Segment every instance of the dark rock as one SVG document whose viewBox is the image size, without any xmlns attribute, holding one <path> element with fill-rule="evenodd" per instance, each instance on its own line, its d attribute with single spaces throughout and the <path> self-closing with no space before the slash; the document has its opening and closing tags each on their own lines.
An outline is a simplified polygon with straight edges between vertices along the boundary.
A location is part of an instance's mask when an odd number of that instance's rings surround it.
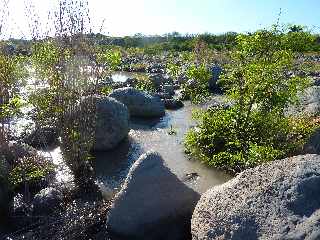
<svg viewBox="0 0 320 240">
<path fill-rule="evenodd" d="M 199 198 L 199 194 L 195 192 L 182 183 L 169 169 L 165 164 L 162 158 L 158 153 L 148 152 L 140 157 L 135 163 L 130 170 L 126 180 L 121 190 L 117 195 L 107 218 L 107 229 L 109 233 L 122 239 L 146 239 L 150 240 L 161 239 L 169 239 L 173 240 L 178 239 L 184 240 L 190 238 L 190 217 L 195 205 Z"/>
<path fill-rule="evenodd" d="M 155 73 L 157 74 L 153 74 L 149 75 L 149 77 L 152 83 L 158 88 L 166 82 L 166 79 L 163 74 L 161 74 Z"/>
<path fill-rule="evenodd" d="M 175 94 L 175 90 L 173 85 L 166 84 L 162 86 L 162 91 L 170 96 L 173 96 Z"/>
<path fill-rule="evenodd" d="M 320 129 L 316 129 L 310 137 L 307 142 L 304 146 L 303 149 L 303 154 L 320 154 Z"/>
<path fill-rule="evenodd" d="M 227 98 L 223 95 L 215 95 L 207 102 L 203 105 L 207 108 L 205 109 L 218 109 L 220 108 L 227 109 L 231 107 L 232 107 L 233 103 L 227 100 Z"/>
<path fill-rule="evenodd" d="M 24 138 L 24 142 L 33 147 L 38 148 L 44 148 L 52 146 L 58 142 L 58 134 L 55 128 L 51 127 L 39 127 L 41 128 L 37 128 L 28 135 L 28 136 Z"/>
<path fill-rule="evenodd" d="M 36 149 L 28 145 L 23 143 L 19 143 L 12 141 L 13 142 L 9 142 L 8 148 L 4 149 L 0 149 L 0 152 L 5 158 L 8 163 L 13 166 L 17 164 L 19 160 L 19 159 L 23 158 L 34 157 L 39 157 L 38 153 Z"/>
<path fill-rule="evenodd" d="M 320 86 L 320 77 L 316 77 L 318 78 L 314 78 L 313 85 L 316 86 Z"/>
<path fill-rule="evenodd" d="M 167 93 L 163 92 L 156 92 L 158 93 L 154 93 L 153 96 L 157 97 L 163 100 L 166 99 L 172 99 L 173 96 Z"/>
<path fill-rule="evenodd" d="M 186 83 L 186 85 L 190 88 L 195 88 L 197 84 L 197 81 L 194 79 L 189 79 Z"/>
<path fill-rule="evenodd" d="M 320 187 L 320 155 L 302 155 L 298 156 L 276 161 L 259 166 L 255 168 L 246 170 L 230 181 L 220 186 L 214 187 L 203 194 L 195 209 L 192 219 L 192 238 L 197 240 L 206 239 L 309 239 L 318 239 L 319 231 Z"/>
<path fill-rule="evenodd" d="M 115 99 L 121 102 L 127 106 L 130 112 L 130 116 L 141 117 L 160 117 L 165 115 L 165 110 L 164 105 L 159 97 L 153 96 L 133 88 L 128 87 L 115 90 L 108 96 Z"/>
<path fill-rule="evenodd" d="M 41 190 L 38 194 L 36 194 L 33 200 L 33 213 L 36 215 L 47 215 L 55 211 L 55 210 L 59 209 L 61 203 L 63 199 L 63 197 L 62 193 L 58 190 L 54 188 L 46 188 Z"/>
<path fill-rule="evenodd" d="M 15 46 L 14 46 L 10 44 L 4 44 L 0 49 L 1 52 L 5 55 L 10 56 L 14 55 L 15 51 Z"/>
<path fill-rule="evenodd" d="M 222 68 L 218 65 L 214 65 L 211 69 L 212 76 L 209 80 L 209 88 L 214 91 L 216 92 L 220 92 L 221 89 L 219 87 L 217 83 L 222 72 Z"/>
<path fill-rule="evenodd" d="M 182 101 L 175 99 L 164 99 L 163 101 L 166 109 L 169 109 L 174 110 L 182 108 L 184 105 Z"/>
<path fill-rule="evenodd" d="M 13 195 L 10 189 L 8 179 L 8 175 L 9 171 L 8 166 L 5 161 L 4 157 L 0 155 L 0 225 L 6 222 L 9 216 L 13 206 Z"/>
</svg>

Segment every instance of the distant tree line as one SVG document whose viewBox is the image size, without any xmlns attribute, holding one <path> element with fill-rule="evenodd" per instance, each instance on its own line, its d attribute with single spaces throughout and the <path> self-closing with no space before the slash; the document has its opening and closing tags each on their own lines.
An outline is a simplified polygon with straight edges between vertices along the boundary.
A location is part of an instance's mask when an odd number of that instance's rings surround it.
<svg viewBox="0 0 320 240">
<path fill-rule="evenodd" d="M 133 47 L 152 49 L 157 50 L 190 51 L 193 49 L 195 41 L 199 39 L 203 41 L 211 48 L 220 50 L 234 46 L 237 33 L 233 32 L 229 32 L 222 34 L 217 35 L 208 33 L 200 34 L 181 34 L 177 32 L 173 32 L 162 35 L 144 35 L 140 33 L 136 34 L 132 36 L 118 37 L 108 37 L 101 34 L 92 34 L 91 37 L 98 41 L 100 45 L 110 44 L 110 43 L 114 45 L 128 48 Z"/>
<path fill-rule="evenodd" d="M 97 44 L 103 46 L 116 46 L 126 48 L 141 48 L 145 49 L 147 53 L 154 53 L 164 51 L 192 51 L 197 42 L 204 42 L 210 49 L 221 50 L 229 50 L 235 46 L 238 33 L 234 32 L 230 32 L 219 34 L 206 33 L 202 34 L 182 34 L 177 32 L 173 32 L 162 35 L 146 35 L 139 33 L 132 36 L 114 37 L 107 36 L 100 33 L 92 33 L 87 35 L 88 40 L 92 42 L 95 46 Z M 9 39 L 8 43 L 13 46 L 16 53 L 20 53 L 23 55 L 27 55 L 30 51 L 31 41 L 20 39 Z M 320 51 L 320 34 L 313 34 L 314 42 L 310 47 L 309 51 Z M 293 25 L 289 28 L 289 32 L 300 32 L 304 30 L 300 25 Z M 8 51 L 12 51 L 14 50 L 9 48 Z"/>
</svg>

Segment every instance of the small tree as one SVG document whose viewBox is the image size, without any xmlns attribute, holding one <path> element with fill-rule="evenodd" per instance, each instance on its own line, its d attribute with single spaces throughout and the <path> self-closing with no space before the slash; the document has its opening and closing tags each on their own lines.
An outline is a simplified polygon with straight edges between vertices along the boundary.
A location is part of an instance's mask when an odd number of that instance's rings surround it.
<svg viewBox="0 0 320 240">
<path fill-rule="evenodd" d="M 107 52 L 91 44 L 88 40 L 87 35 L 90 31 L 88 25 L 90 21 L 87 10 L 87 1 L 83 0 L 76 1 L 70 0 L 60 0 L 58 8 L 55 14 L 55 38 L 49 38 L 36 41 L 33 49 L 32 62 L 38 76 L 45 81 L 47 87 L 35 93 L 31 99 L 32 104 L 36 107 L 36 119 L 39 125 L 55 125 L 61 138 L 61 148 L 64 160 L 70 168 L 74 175 L 74 179 L 77 185 L 85 190 L 91 190 L 94 183 L 90 162 L 90 151 L 93 145 L 95 134 L 95 129 L 96 107 L 94 100 L 94 95 L 98 93 L 98 85 L 100 80 L 104 79 L 109 72 L 109 67 L 111 68 L 119 62 L 119 54 L 115 53 Z M 108 64 L 106 60 L 110 60 Z"/>
</svg>

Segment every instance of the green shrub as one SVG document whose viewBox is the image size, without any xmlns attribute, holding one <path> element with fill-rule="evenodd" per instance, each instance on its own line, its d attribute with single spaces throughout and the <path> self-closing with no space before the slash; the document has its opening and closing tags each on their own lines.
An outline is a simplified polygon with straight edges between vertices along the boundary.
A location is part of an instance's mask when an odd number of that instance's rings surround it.
<svg viewBox="0 0 320 240">
<path fill-rule="evenodd" d="M 9 178 L 8 178 L 10 183 L 14 189 L 18 189 L 23 186 L 24 182 L 30 185 L 35 185 L 45 180 L 45 179 L 49 174 L 53 172 L 54 168 L 54 165 L 50 162 L 37 156 L 33 156 L 31 157 L 27 157 L 20 159 L 17 165 L 11 170 L 9 174 Z"/>
<path fill-rule="evenodd" d="M 198 114 L 199 125 L 187 133 L 185 140 L 186 151 L 192 155 L 198 157 L 210 166 L 234 172 L 238 172 L 250 167 L 253 167 L 265 162 L 285 157 L 293 153 L 304 145 L 305 141 L 315 129 L 319 125 L 306 118 L 294 118 L 284 117 L 280 115 L 275 111 L 264 115 L 257 111 L 253 111 L 246 123 L 247 125 L 243 127 L 238 126 L 238 111 L 236 108 L 224 109 L 211 109 L 202 113 Z"/>
<path fill-rule="evenodd" d="M 138 90 L 151 93 L 155 93 L 156 91 L 156 87 L 154 83 L 152 81 L 148 76 L 140 75 L 136 74 L 134 78 L 138 80 L 134 83 L 134 88 L 138 89 Z"/>
<path fill-rule="evenodd" d="M 287 40 L 292 33 L 285 33 L 274 27 L 271 31 L 264 30 L 248 35 L 241 34 L 237 36 L 237 47 L 232 54 L 232 62 L 226 67 L 227 71 L 220 82 L 224 87 L 228 96 L 233 101 L 233 106 L 227 109 L 212 109 L 200 114 L 199 126 L 187 134 L 185 143 L 187 151 L 203 160 L 211 166 L 230 170 L 234 172 L 238 172 L 246 168 L 255 166 L 263 162 L 285 157 L 295 152 L 305 141 L 318 125 L 310 119 L 294 118 L 286 117 L 284 113 L 287 106 L 296 102 L 297 98 L 297 92 L 304 89 L 308 84 L 309 80 L 301 77 L 291 77 L 286 73 L 293 69 L 294 53 L 297 49 L 301 51 L 302 41 L 308 46 L 308 33 L 302 34 L 300 39 L 295 35 L 296 46 Z"/>
<path fill-rule="evenodd" d="M 182 85 L 182 89 L 184 97 L 184 98 L 189 99 L 190 99 L 192 103 L 198 103 L 203 102 L 209 95 L 210 97 L 209 86 L 209 79 L 211 78 L 211 74 L 209 70 L 203 65 L 197 66 L 193 65 L 187 69 L 187 77 L 191 80 L 186 83 Z"/>
</svg>

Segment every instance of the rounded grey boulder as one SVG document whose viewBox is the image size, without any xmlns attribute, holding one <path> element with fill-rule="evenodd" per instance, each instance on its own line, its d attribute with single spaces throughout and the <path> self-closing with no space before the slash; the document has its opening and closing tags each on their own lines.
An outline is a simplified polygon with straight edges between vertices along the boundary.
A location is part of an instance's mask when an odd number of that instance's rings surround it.
<svg viewBox="0 0 320 240">
<path fill-rule="evenodd" d="M 54 188 L 45 188 L 35 195 L 33 202 L 33 210 L 34 214 L 40 215 L 44 215 L 52 213 L 54 210 L 58 209 L 63 198 L 62 193 L 58 190 Z"/>
<path fill-rule="evenodd" d="M 24 138 L 24 142 L 29 145 L 36 148 L 45 148 L 49 146 L 51 146 L 58 142 L 58 134 L 55 128 L 51 127 L 39 127 L 35 129 L 29 134 L 29 135 Z"/>
<path fill-rule="evenodd" d="M 109 97 L 95 96 L 93 99 L 96 105 L 96 111 L 95 134 L 95 138 L 94 143 L 93 150 L 98 151 L 106 151 L 111 149 L 117 146 L 121 141 L 127 137 L 129 130 L 129 113 L 127 107 L 123 104 Z"/>
<path fill-rule="evenodd" d="M 312 86 L 307 88 L 297 96 L 299 97 L 297 105 L 292 105 L 288 107 L 287 111 L 287 115 L 290 115 L 297 116 L 301 115 L 306 116 L 304 115 L 311 116 L 319 116 L 320 112 L 320 86 Z"/>
<path fill-rule="evenodd" d="M 121 190 L 116 196 L 115 200 L 112 207 L 107 216 L 107 231 L 113 236 L 120 239 L 137 239 L 141 240 L 146 239 L 150 240 L 161 239 L 182 240 L 190 238 L 190 222 L 192 213 L 196 203 L 200 196 L 195 192 L 180 181 L 168 168 L 159 154 L 154 152 L 148 152 L 140 157 L 132 166 Z"/>
<path fill-rule="evenodd" d="M 230 181 L 222 185 L 212 188 L 203 194 L 194 211 L 191 225 L 192 239 L 196 240 L 223 239 L 296 239 L 320 239 L 320 226 L 317 222 L 320 218 L 319 210 L 320 206 L 320 155 L 302 155 L 272 162 L 255 168 L 246 170 Z"/>
<path fill-rule="evenodd" d="M 164 105 L 159 97 L 151 95 L 130 87 L 122 88 L 115 90 L 108 96 L 115 99 L 121 102 L 127 106 L 129 110 L 131 116 L 140 117 L 160 117 L 165 115 L 165 109 Z"/>
</svg>

